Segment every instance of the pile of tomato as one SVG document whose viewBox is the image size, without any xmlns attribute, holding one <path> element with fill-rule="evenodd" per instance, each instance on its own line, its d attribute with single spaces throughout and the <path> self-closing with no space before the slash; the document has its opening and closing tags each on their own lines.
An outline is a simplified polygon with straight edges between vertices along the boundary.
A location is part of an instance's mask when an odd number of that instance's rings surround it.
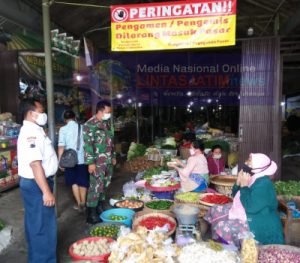
<svg viewBox="0 0 300 263">
<path fill-rule="evenodd" d="M 232 199 L 224 195 L 210 194 L 212 195 L 206 195 L 205 197 L 201 198 L 201 201 L 208 203 L 215 204 L 224 204 L 228 203 L 232 201 Z"/>
<path fill-rule="evenodd" d="M 170 230 L 174 229 L 175 228 L 175 224 L 166 218 L 155 216 L 150 216 L 152 217 L 148 217 L 142 220 L 141 219 L 140 225 L 145 227 L 149 230 L 151 230 L 155 228 L 156 227 L 162 227 L 167 224 L 171 225 L 170 226 Z"/>
</svg>

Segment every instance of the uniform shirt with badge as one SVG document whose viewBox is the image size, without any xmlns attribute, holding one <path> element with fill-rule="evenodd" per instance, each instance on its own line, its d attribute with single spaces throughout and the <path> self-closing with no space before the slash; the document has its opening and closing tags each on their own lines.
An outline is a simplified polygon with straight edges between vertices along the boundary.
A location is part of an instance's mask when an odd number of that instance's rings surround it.
<svg viewBox="0 0 300 263">
<path fill-rule="evenodd" d="M 43 129 L 43 128 L 36 124 L 25 120 L 19 134 L 17 147 L 18 157 L 18 166 L 19 176 L 29 179 L 34 179 L 34 175 L 32 169 L 30 165 L 32 162 L 40 160 L 46 176 L 47 177 L 51 176 L 55 174 L 58 168 L 58 159 L 50 139 L 48 138 Z"/>
</svg>

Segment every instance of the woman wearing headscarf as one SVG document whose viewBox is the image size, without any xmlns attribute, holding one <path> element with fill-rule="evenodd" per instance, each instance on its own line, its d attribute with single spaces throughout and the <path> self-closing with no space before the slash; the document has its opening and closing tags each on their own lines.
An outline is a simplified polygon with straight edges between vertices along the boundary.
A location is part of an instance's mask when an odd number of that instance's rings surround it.
<svg viewBox="0 0 300 263">
<path fill-rule="evenodd" d="M 246 161 L 241 171 L 239 172 L 237 180 L 233 188 L 233 203 L 221 206 L 213 206 L 207 213 L 204 218 L 211 224 L 212 233 L 214 239 L 239 246 L 239 239 L 244 236 L 246 232 L 251 232 L 256 240 L 261 244 L 283 244 L 284 242 L 282 225 L 277 211 L 278 203 L 275 190 L 270 177 L 277 171 L 277 164 L 264 154 L 260 153 L 252 153 Z"/>
</svg>

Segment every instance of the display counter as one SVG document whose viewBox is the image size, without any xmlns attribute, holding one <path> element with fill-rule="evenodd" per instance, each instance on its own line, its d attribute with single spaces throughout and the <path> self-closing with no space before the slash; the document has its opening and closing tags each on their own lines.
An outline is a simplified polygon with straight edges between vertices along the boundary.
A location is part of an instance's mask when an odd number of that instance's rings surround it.
<svg viewBox="0 0 300 263">
<path fill-rule="evenodd" d="M 7 190 L 14 187 L 18 186 L 19 182 L 19 179 L 17 165 L 17 149 L 16 145 L 12 145 L 5 148 L 0 148 L 0 192 Z"/>
</svg>

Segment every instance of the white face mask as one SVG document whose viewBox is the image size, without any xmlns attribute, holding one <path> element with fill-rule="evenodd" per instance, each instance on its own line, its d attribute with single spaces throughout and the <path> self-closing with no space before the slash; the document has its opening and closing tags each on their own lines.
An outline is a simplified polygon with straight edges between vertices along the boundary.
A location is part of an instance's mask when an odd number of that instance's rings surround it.
<svg viewBox="0 0 300 263">
<path fill-rule="evenodd" d="M 104 113 L 103 118 L 102 116 L 102 120 L 109 120 L 111 117 L 111 113 Z"/>
<path fill-rule="evenodd" d="M 47 115 L 46 113 L 42 113 L 34 112 L 38 115 L 37 116 L 35 120 L 38 125 L 43 126 L 47 123 Z"/>
<path fill-rule="evenodd" d="M 214 154 L 213 157 L 215 159 L 219 159 L 223 156 L 220 154 Z"/>
<path fill-rule="evenodd" d="M 189 149 L 190 155 L 193 155 L 191 156 L 195 155 L 195 150 L 193 149 Z"/>
</svg>

